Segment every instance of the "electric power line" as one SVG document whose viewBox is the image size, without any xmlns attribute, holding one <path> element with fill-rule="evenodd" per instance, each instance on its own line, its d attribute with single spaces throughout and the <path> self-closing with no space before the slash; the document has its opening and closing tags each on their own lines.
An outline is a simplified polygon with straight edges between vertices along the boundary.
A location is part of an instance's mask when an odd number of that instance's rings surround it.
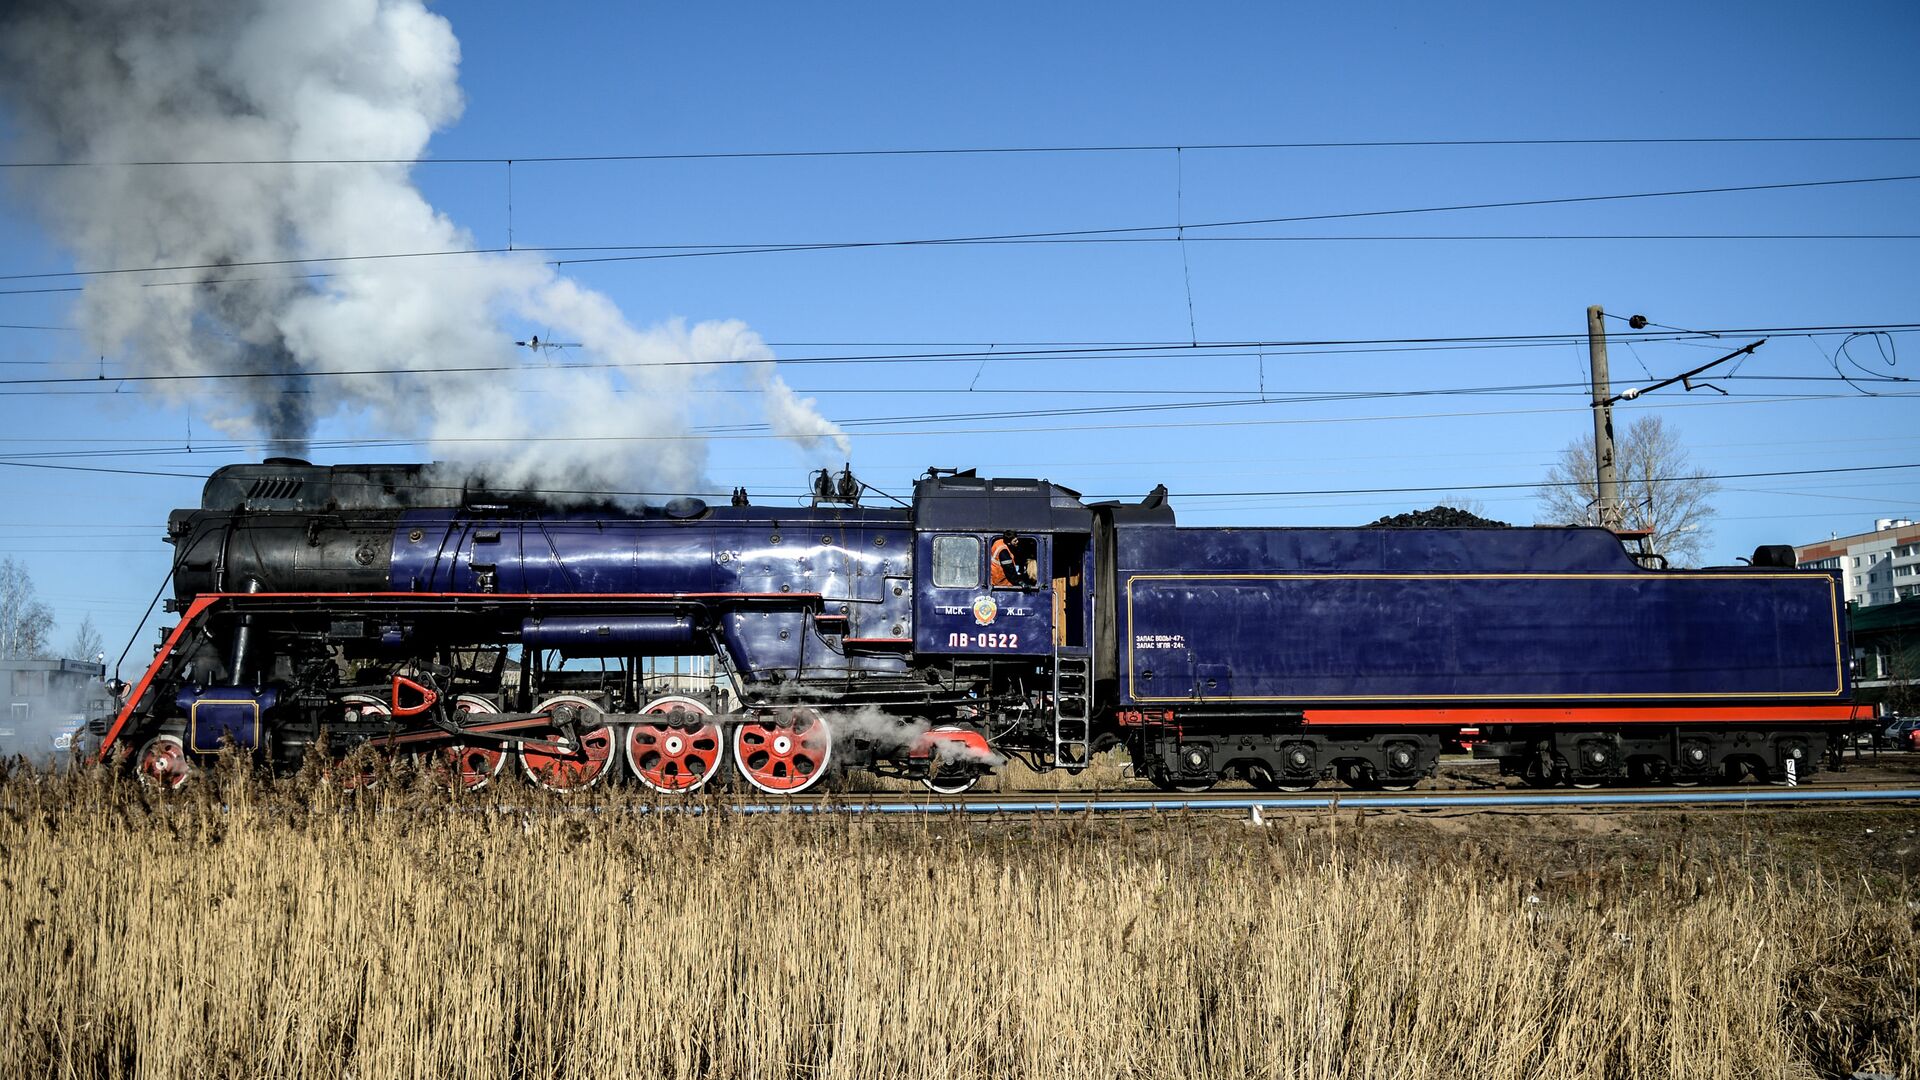
<svg viewBox="0 0 1920 1080">
<path fill-rule="evenodd" d="M 1558 332 L 1554 334 L 1479 335 L 1357 339 L 1309 339 L 1113 347 L 1042 349 L 1019 354 L 975 351 L 842 355 L 814 357 L 778 357 L 672 361 L 649 364 L 586 362 L 549 366 L 514 364 L 468 365 L 427 368 L 396 367 L 252 372 L 214 372 L 108 376 L 73 376 L 0 379 L 0 386 L 94 384 L 121 382 L 167 382 L 244 379 L 322 378 L 328 377 L 562 371 L 732 366 L 767 363 L 796 365 L 890 362 L 974 362 L 982 359 L 1127 358 L 1154 359 L 1188 358 L 1199 349 L 1286 350 L 1354 346 L 1468 345 L 1493 348 L 1507 342 L 1553 348 L 1583 337 Z M 1784 337 L 1873 332 L 1904 333 L 1920 330 L 1920 323 L 1885 323 L 1825 326 L 1749 327 L 1698 331 L 1700 335 L 1765 334 Z M 1633 340 L 1680 340 L 1665 333 Z M 1633 335 L 1614 335 L 1620 341 Z"/>
<path fill-rule="evenodd" d="M 1163 153 L 1181 151 L 1220 151 L 1483 147 L 1612 146 L 1894 143 L 1920 142 L 1920 135 L 1876 135 L 1872 136 L 1770 136 L 1465 139 L 1423 140 L 1366 140 L 1212 143 L 1007 146 L 661 153 L 603 153 L 597 154 L 382 158 L 193 159 L 102 161 L 68 160 L 0 163 L 0 168 L 28 170 L 83 168 L 212 166 L 415 165 L 519 165 L 528 164 L 916 156 L 1011 155 L 1106 153 Z"/>
<path fill-rule="evenodd" d="M 1452 484 L 1366 488 L 1169 492 L 1170 498 L 1189 499 L 1394 494 L 1491 490 L 1516 490 L 1582 486 L 1584 481 L 1529 481 L 1474 484 Z M 1641 484 L 1868 473 L 1920 468 L 1920 462 L 1910 463 L 1710 474 L 1700 473 L 1679 476 L 1635 478 L 1632 483 Z M 559 496 L 612 499 L 637 497 L 658 498 L 684 497 L 728 498 L 732 492 L 645 491 L 534 487 L 509 490 L 508 495 Z M 74 472 L 148 476 L 205 481 L 208 475 L 170 472 L 18 462 L 0 460 L 0 466 L 46 469 Z M 467 492 L 466 485 L 396 482 L 394 486 L 413 491 Z M 1085 496 L 1088 501 L 1133 498 L 1139 493 Z"/>
<path fill-rule="evenodd" d="M 1406 208 L 1263 217 L 1186 224 L 1129 226 L 989 234 L 953 237 L 823 243 L 746 245 L 719 249 L 610 255 L 550 260 L 555 266 L 768 253 L 1018 242 L 1063 238 L 1097 238 L 1156 232 L 1182 233 L 1192 229 L 1218 229 L 1266 225 L 1418 215 L 1492 209 L 1506 209 L 1708 195 L 1894 183 L 1920 180 L 1920 173 L 1888 176 L 1709 187 L 1660 191 L 1511 200 Z M 310 265 L 534 252 L 621 251 L 623 246 L 546 247 L 522 245 L 510 248 L 477 248 L 248 260 L 0 275 L 0 281 L 15 281 Z"/>
</svg>

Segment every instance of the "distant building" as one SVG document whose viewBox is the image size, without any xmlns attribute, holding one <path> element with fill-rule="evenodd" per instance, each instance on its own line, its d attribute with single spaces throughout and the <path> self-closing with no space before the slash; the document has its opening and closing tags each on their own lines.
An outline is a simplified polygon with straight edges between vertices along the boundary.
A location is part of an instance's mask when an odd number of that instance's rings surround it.
<svg viewBox="0 0 1920 1080">
<path fill-rule="evenodd" d="M 0 755 L 40 758 L 65 749 L 74 730 L 88 718 L 112 711 L 113 700 L 104 683 L 104 664 L 71 660 L 0 660 Z"/>
<path fill-rule="evenodd" d="M 1854 655 L 1856 687 L 1861 701 L 1877 705 L 1883 715 L 1910 716 L 1920 712 L 1920 599 L 1912 599 L 1856 612 L 1849 621 Z"/>
<path fill-rule="evenodd" d="M 1879 519 L 1873 532 L 1834 538 L 1827 541 L 1796 546 L 1797 563 L 1804 568 L 1840 570 L 1847 603 L 1860 608 L 1890 604 L 1920 596 L 1920 529 L 1910 519 Z"/>
</svg>

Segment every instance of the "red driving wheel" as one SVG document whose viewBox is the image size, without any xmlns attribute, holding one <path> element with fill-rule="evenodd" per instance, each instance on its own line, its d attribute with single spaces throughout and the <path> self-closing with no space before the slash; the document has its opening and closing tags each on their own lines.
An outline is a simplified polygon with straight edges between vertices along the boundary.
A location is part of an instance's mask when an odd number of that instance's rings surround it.
<svg viewBox="0 0 1920 1080">
<path fill-rule="evenodd" d="M 534 711 L 554 717 L 557 729 L 540 737 L 539 742 L 522 744 L 519 755 L 523 768 L 530 780 L 546 790 L 565 793 L 589 789 L 604 777 L 615 759 L 616 741 L 613 727 L 601 723 L 603 716 L 598 705 L 578 695 L 557 695 L 540 702 Z M 577 745 L 569 745 L 558 725 L 570 715 L 576 726 L 583 729 Z"/>
<path fill-rule="evenodd" d="M 807 790 L 825 776 L 832 751 L 832 736 L 828 723 L 810 708 L 796 708 L 785 713 L 741 723 L 736 729 L 734 740 L 735 758 L 740 774 L 754 787 L 772 794 L 796 794 Z"/>
<path fill-rule="evenodd" d="M 712 719 L 711 708 L 697 699 L 670 695 L 648 703 L 641 715 L 653 718 L 630 725 L 625 742 L 627 761 L 637 779 L 646 787 L 663 793 L 682 794 L 698 791 L 717 773 L 724 758 L 725 740 L 721 725 Z"/>
<path fill-rule="evenodd" d="M 455 789 L 473 792 L 485 788 L 503 769 L 509 753 L 498 744 L 456 743 L 432 752 L 421 765 L 434 771 L 436 779 L 443 779 Z M 455 699 L 454 709 L 465 717 L 499 713 L 498 707 L 489 699 L 480 695 L 466 694 Z"/>
</svg>

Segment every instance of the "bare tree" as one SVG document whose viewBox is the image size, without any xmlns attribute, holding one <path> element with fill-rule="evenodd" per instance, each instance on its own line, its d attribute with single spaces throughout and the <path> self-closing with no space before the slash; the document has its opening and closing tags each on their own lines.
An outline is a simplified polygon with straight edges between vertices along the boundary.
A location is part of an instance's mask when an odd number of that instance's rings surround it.
<svg viewBox="0 0 1920 1080">
<path fill-rule="evenodd" d="M 1449 492 L 1440 496 L 1437 506 L 1449 508 L 1483 518 L 1487 518 L 1487 511 L 1484 502 L 1476 497 Z"/>
<path fill-rule="evenodd" d="M 1702 557 L 1709 534 L 1708 524 L 1715 512 L 1709 501 L 1720 486 L 1692 464 L 1676 432 L 1658 414 L 1637 417 L 1616 442 L 1615 454 L 1624 528 L 1649 530 L 1654 547 L 1678 565 L 1693 565 Z M 1539 491 L 1543 520 L 1567 524 L 1600 524 L 1592 445 L 1577 439 L 1564 450 Z"/>
<path fill-rule="evenodd" d="M 10 556 L 0 561 L 0 659 L 26 659 L 45 658 L 47 654 L 47 640 L 53 626 L 53 614 L 50 608 L 36 598 L 34 585 L 24 566 Z"/>
<path fill-rule="evenodd" d="M 67 648 L 66 655 L 72 659 L 91 662 L 103 657 L 104 649 L 104 641 L 88 613 L 82 620 Z"/>
</svg>

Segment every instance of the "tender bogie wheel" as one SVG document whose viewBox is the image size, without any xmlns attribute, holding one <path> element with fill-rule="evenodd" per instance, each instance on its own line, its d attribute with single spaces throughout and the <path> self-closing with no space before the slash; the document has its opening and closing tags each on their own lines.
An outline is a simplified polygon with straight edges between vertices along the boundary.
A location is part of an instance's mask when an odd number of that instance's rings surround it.
<svg viewBox="0 0 1920 1080">
<path fill-rule="evenodd" d="M 733 736 L 737 772 L 754 788 L 772 794 L 796 794 L 811 788 L 825 776 L 832 754 L 832 733 L 827 721 L 810 709 L 797 708 L 778 718 L 758 718 L 738 723 Z"/>
<path fill-rule="evenodd" d="M 509 755 L 507 750 L 497 744 L 461 742 L 415 756 L 416 765 L 432 772 L 436 779 L 457 790 L 472 792 L 484 789 L 501 773 Z M 465 717 L 496 714 L 500 711 L 493 701 L 480 695 L 464 694 L 455 699 L 453 708 Z"/>
<path fill-rule="evenodd" d="M 1369 766 L 1370 771 L 1374 772 L 1378 789 L 1396 793 L 1410 791 L 1418 784 L 1421 778 L 1415 770 L 1419 762 L 1420 751 L 1415 744 L 1407 742 L 1388 742 L 1384 749 L 1385 771 Z"/>
<path fill-rule="evenodd" d="M 1154 773 L 1149 776 L 1150 782 L 1157 788 L 1163 791 L 1181 794 L 1199 794 L 1209 790 L 1216 784 L 1216 778 L 1178 778 L 1162 773 Z"/>
<path fill-rule="evenodd" d="M 1369 791 L 1378 790 L 1377 776 L 1371 767 L 1361 764 L 1354 764 L 1340 768 L 1340 778 L 1347 787 L 1356 790 Z"/>
<path fill-rule="evenodd" d="M 587 790 L 595 785 L 609 772 L 618 752 L 616 732 L 611 725 L 600 724 L 582 730 L 578 745 L 565 745 L 566 736 L 557 729 L 531 743 L 522 744 L 518 755 L 527 776 L 534 784 L 548 791 L 567 793 Z M 599 706 L 581 696 L 561 694 L 550 697 L 538 703 L 535 712 L 553 715 L 560 710 L 578 710 L 580 725 L 596 724 L 602 717 Z"/>
<path fill-rule="evenodd" d="M 1297 793 L 1312 790 L 1320 777 L 1286 773 L 1276 774 L 1266 765 L 1256 765 L 1248 768 L 1246 777 L 1250 785 L 1259 791 Z"/>
<path fill-rule="evenodd" d="M 1521 772 L 1521 778 L 1525 786 L 1532 788 L 1548 788 L 1558 785 L 1565 776 L 1561 769 L 1544 765 L 1537 754 L 1528 758 Z"/>
<path fill-rule="evenodd" d="M 1353 768 L 1345 777 L 1345 781 L 1349 787 L 1357 790 L 1402 793 L 1412 790 L 1419 781 L 1419 777 L 1384 777 L 1370 766 L 1361 765 Z"/>
<path fill-rule="evenodd" d="M 180 736 L 172 734 L 159 734 L 147 741 L 135 756 L 136 774 L 143 785 L 166 791 L 179 791 L 191 780 L 196 770 Z"/>
<path fill-rule="evenodd" d="M 724 761 L 726 741 L 723 729 L 706 704 L 694 698 L 671 696 L 652 701 L 641 712 L 647 718 L 628 727 L 624 741 L 626 761 L 634 776 L 649 789 L 668 794 L 688 794 L 700 790 L 716 775 Z"/>
</svg>

